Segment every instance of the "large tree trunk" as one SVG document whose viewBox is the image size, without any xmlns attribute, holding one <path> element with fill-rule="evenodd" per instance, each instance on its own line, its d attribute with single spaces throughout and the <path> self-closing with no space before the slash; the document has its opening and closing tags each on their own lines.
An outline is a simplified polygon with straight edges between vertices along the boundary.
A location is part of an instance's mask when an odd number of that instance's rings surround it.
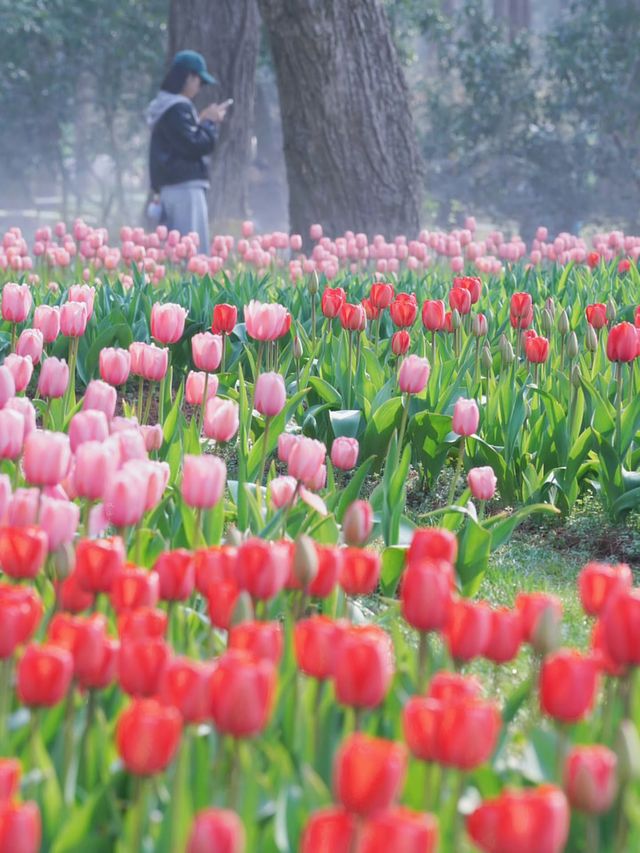
<svg viewBox="0 0 640 853">
<path fill-rule="evenodd" d="M 289 190 L 290 228 L 306 236 L 310 223 L 321 222 L 326 232 L 336 236 L 349 229 L 390 235 L 415 231 L 419 225 L 420 180 L 419 157 L 406 82 L 389 32 L 388 21 L 378 0 L 257 0 L 267 28 L 277 74 Z"/>
<path fill-rule="evenodd" d="M 260 20 L 255 0 L 171 0 L 169 23 L 169 56 L 182 49 L 192 49 L 203 53 L 209 69 L 219 82 L 219 86 L 206 88 L 200 97 L 201 104 L 233 98 L 234 103 L 227 113 L 212 162 L 211 171 L 210 214 L 214 225 L 222 228 L 247 216 L 247 193 L 248 169 L 250 161 L 255 89 L 255 76 L 260 40 Z"/>
<path fill-rule="evenodd" d="M 528 29 L 531 25 L 531 4 L 530 0 L 494 0 L 493 6 L 495 16 L 506 20 L 509 28 L 512 39 L 518 31 L 522 29 Z"/>
</svg>

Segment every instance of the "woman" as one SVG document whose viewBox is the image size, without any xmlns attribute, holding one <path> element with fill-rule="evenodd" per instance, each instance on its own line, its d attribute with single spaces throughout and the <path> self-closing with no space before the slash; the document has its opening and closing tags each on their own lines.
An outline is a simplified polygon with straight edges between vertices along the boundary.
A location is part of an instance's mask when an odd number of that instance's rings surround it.
<svg viewBox="0 0 640 853">
<path fill-rule="evenodd" d="M 198 115 L 192 102 L 202 85 L 216 83 L 215 79 L 207 70 L 205 61 L 201 54 L 193 51 L 182 51 L 177 53 L 157 95 L 147 108 L 147 121 L 152 130 L 150 148 L 150 178 L 153 192 L 158 194 L 162 210 L 162 221 L 170 229 L 177 229 L 183 236 L 192 231 L 199 235 L 199 251 L 206 253 L 209 248 L 209 232 L 206 193 L 209 187 L 207 161 L 215 146 L 218 133 L 217 125 L 223 121 L 230 102 L 223 104 L 211 104 Z"/>
</svg>

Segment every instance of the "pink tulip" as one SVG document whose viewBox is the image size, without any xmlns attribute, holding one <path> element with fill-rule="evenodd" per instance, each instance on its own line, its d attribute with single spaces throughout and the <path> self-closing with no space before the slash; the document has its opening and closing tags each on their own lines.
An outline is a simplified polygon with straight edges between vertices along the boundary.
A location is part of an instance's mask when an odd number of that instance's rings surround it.
<svg viewBox="0 0 640 853">
<path fill-rule="evenodd" d="M 0 474 L 0 523 L 4 523 L 5 516 L 7 512 L 11 498 L 11 483 L 8 475 L 4 474 Z"/>
<path fill-rule="evenodd" d="M 69 439 L 72 452 L 75 454 L 80 445 L 88 441 L 93 441 L 102 442 L 106 440 L 109 434 L 109 428 L 107 419 L 103 411 L 97 410 L 87 410 L 76 413 L 72 418 L 69 425 Z"/>
<path fill-rule="evenodd" d="M 177 342 L 182 337 L 184 330 L 185 322 L 188 312 L 181 306 L 174 303 L 154 303 L 151 315 L 151 334 L 154 339 L 165 344 L 172 344 Z"/>
<path fill-rule="evenodd" d="M 60 328 L 63 335 L 67 337 L 81 337 L 85 333 L 88 320 L 86 304 L 79 302 L 67 302 L 60 308 Z"/>
<path fill-rule="evenodd" d="M 58 336 L 60 331 L 60 314 L 58 306 L 39 305 L 34 312 L 33 327 L 39 330 L 42 334 L 44 343 L 47 344 L 54 342 Z"/>
<path fill-rule="evenodd" d="M 38 391 L 39 395 L 45 398 L 60 398 L 65 394 L 69 381 L 69 368 L 65 360 L 52 357 L 48 357 L 42 365 L 38 383 Z"/>
<path fill-rule="evenodd" d="M 316 223 L 311 225 L 309 233 L 312 240 L 317 241 L 321 240 L 323 235 L 323 230 L 322 225 Z"/>
<path fill-rule="evenodd" d="M 147 454 L 145 440 L 139 428 L 135 427 L 114 433 L 113 432 L 108 442 L 113 444 L 120 465 L 133 459 L 147 459 Z"/>
<path fill-rule="evenodd" d="M 55 432 L 36 430 L 27 437 L 24 444 L 23 465 L 25 478 L 28 483 L 39 486 L 53 486 L 59 484 L 67 475 L 71 462 L 71 450 L 68 436 L 64 434 Z"/>
<path fill-rule="evenodd" d="M 24 329 L 21 333 L 16 346 L 16 353 L 21 356 L 30 356 L 34 365 L 38 364 L 41 358 L 43 349 L 43 337 L 41 332 L 36 329 Z"/>
<path fill-rule="evenodd" d="M 27 389 L 33 373 L 33 364 L 30 356 L 22 356 L 12 353 L 5 357 L 3 366 L 11 372 L 15 386 L 15 393 L 21 393 Z"/>
<path fill-rule="evenodd" d="M 359 443 L 357 439 L 343 436 L 335 439 L 331 449 L 331 461 L 334 467 L 343 470 L 348 470 L 352 469 L 356 466 L 359 453 Z"/>
<path fill-rule="evenodd" d="M 373 529 L 373 510 L 369 502 L 362 500 L 357 500 L 349 505 L 344 515 L 343 522 L 343 534 L 345 542 L 348 546 L 361 547 L 366 543 L 370 536 Z"/>
<path fill-rule="evenodd" d="M 0 367 L 0 409 L 4 408 L 9 399 L 11 399 L 16 394 L 16 385 L 12 371 L 5 364 Z"/>
<path fill-rule="evenodd" d="M 37 520 L 38 510 L 40 499 L 40 491 L 35 488 L 18 488 L 13 494 L 7 508 L 7 520 L 9 525 L 17 527 L 26 527 L 35 524 Z"/>
<path fill-rule="evenodd" d="M 147 452 L 155 451 L 160 449 L 164 440 L 163 435 L 163 430 L 161 425 L 157 424 L 152 426 L 148 426 L 144 425 L 140 427 L 140 430 L 144 439 Z"/>
<path fill-rule="evenodd" d="M 291 450 L 300 438 L 300 436 L 290 433 L 283 432 L 278 437 L 278 457 L 281 462 L 288 463 L 289 457 Z"/>
<path fill-rule="evenodd" d="M 115 472 L 119 461 L 114 455 L 113 451 L 108 444 L 95 441 L 89 441 L 82 444 L 77 448 L 73 476 L 74 487 L 79 497 L 94 501 L 102 498 L 107 484 Z"/>
<path fill-rule="evenodd" d="M 454 407 L 452 428 L 455 433 L 460 436 L 470 436 L 476 433 L 479 425 L 479 411 L 475 400 L 471 400 L 463 398 L 459 398 Z"/>
<path fill-rule="evenodd" d="M 18 412 L 23 416 L 24 422 L 24 433 L 25 439 L 30 433 L 36 429 L 36 414 L 35 409 L 31 401 L 24 397 L 12 397 L 5 405 L 5 410 L 13 410 Z"/>
<path fill-rule="evenodd" d="M 68 301 L 71 302 L 81 303 L 86 306 L 87 314 L 87 321 L 89 321 L 93 313 L 95 293 L 95 288 L 85 284 L 81 285 L 77 284 L 70 287 L 68 293 Z"/>
<path fill-rule="evenodd" d="M 244 314 L 247 333 L 250 337 L 260 341 L 268 341 L 275 340 L 283 335 L 287 330 L 287 323 L 290 322 L 287 309 L 282 305 L 275 303 L 263 303 L 252 299 L 244 309 Z"/>
<path fill-rule="evenodd" d="M 469 471 L 467 477 L 468 486 L 473 496 L 478 500 L 488 501 L 492 499 L 495 493 L 497 484 L 497 479 L 493 470 L 490 466 L 475 467 Z"/>
<path fill-rule="evenodd" d="M 168 367 L 168 350 L 157 346 L 153 344 L 144 344 L 139 344 L 140 349 L 133 350 L 134 344 L 131 345 L 131 372 L 140 376 L 145 380 L 158 382 L 162 380 L 166 374 Z"/>
<path fill-rule="evenodd" d="M 280 476 L 273 479 L 269 484 L 269 491 L 272 503 L 277 510 L 290 504 L 296 491 L 297 483 L 293 477 L 287 476 Z"/>
<path fill-rule="evenodd" d="M 326 487 L 327 472 L 327 468 L 326 464 L 322 464 L 318 469 L 314 477 L 306 483 L 308 488 L 313 491 L 320 491 Z M 302 498 L 305 499 L 305 495 L 302 491 Z"/>
<path fill-rule="evenodd" d="M 284 407 L 286 400 L 286 390 L 283 377 L 277 373 L 272 372 L 260 374 L 256 380 L 254 406 L 257 411 L 266 417 L 272 417 L 280 413 Z"/>
<path fill-rule="evenodd" d="M 109 423 L 110 434 L 112 435 L 120 432 L 130 431 L 139 432 L 141 429 L 135 416 L 128 417 L 120 416 L 114 416 Z"/>
<path fill-rule="evenodd" d="M 130 372 L 135 375 L 140 375 L 144 349 L 147 345 L 142 342 L 132 342 L 130 345 L 128 350 L 130 355 Z"/>
<path fill-rule="evenodd" d="M 147 483 L 140 473 L 134 470 L 127 470 L 123 468 L 111 476 L 105 488 L 103 506 L 105 516 L 110 523 L 116 527 L 125 527 L 137 524 L 142 518 L 144 514 L 147 495 Z"/>
<path fill-rule="evenodd" d="M 239 426 L 239 408 L 237 404 L 230 400 L 214 397 L 206 403 L 204 422 L 204 433 L 206 437 L 219 442 L 228 442 L 235 436 Z"/>
<path fill-rule="evenodd" d="M 426 386 L 430 373 L 430 366 L 428 360 L 415 355 L 410 355 L 402 361 L 398 375 L 398 381 L 400 389 L 403 393 L 416 394 L 421 393 Z"/>
<path fill-rule="evenodd" d="M 146 513 L 154 508 L 160 501 L 168 482 L 170 471 L 167 463 L 153 461 L 145 459 L 136 459 L 128 462 L 123 466 L 122 470 L 139 476 L 141 481 L 144 485 L 145 501 L 144 509 Z"/>
<path fill-rule="evenodd" d="M 43 496 L 40 503 L 40 508 L 38 521 L 39 525 L 47 534 L 49 542 L 49 552 L 54 552 L 63 545 L 72 541 L 78 528 L 80 509 L 78 505 L 66 500 L 61 500 Z"/>
<path fill-rule="evenodd" d="M 203 400 L 205 383 L 207 384 L 207 401 L 215 397 L 218 389 L 218 377 L 214 375 L 209 375 L 208 383 L 206 380 L 207 374 L 203 372 L 190 371 L 187 377 L 185 388 L 185 400 L 189 405 L 196 406 L 200 406 Z"/>
<path fill-rule="evenodd" d="M 129 376 L 131 368 L 131 356 L 128 350 L 117 348 L 105 348 L 100 351 L 99 362 L 100 375 L 103 380 L 111 385 L 116 386 L 124 384 L 127 380 Z"/>
<path fill-rule="evenodd" d="M 288 460 L 289 475 L 308 486 L 318 475 L 324 462 L 326 454 L 326 448 L 322 442 L 306 437 L 300 437 L 291 449 Z"/>
<path fill-rule="evenodd" d="M 222 353 L 222 337 L 208 332 L 204 332 L 195 335 L 191 338 L 193 362 L 198 369 L 207 373 L 213 373 L 220 365 Z"/>
<path fill-rule="evenodd" d="M 9 282 L 5 284 L 2 293 L 1 312 L 4 320 L 11 323 L 23 323 L 27 319 L 32 303 L 32 296 L 28 285 Z"/>
<path fill-rule="evenodd" d="M 87 387 L 85 393 L 83 401 L 83 410 L 95 410 L 103 412 L 109 421 L 114 415 L 117 402 L 117 393 L 114 387 L 100 380 L 92 380 Z"/>
<path fill-rule="evenodd" d="M 185 455 L 183 463 L 182 497 L 187 505 L 198 508 L 210 508 L 216 505 L 222 497 L 225 487 L 227 471 L 225 463 L 218 457 L 210 455 L 199 456 Z"/>
<path fill-rule="evenodd" d="M 0 411 L 0 459 L 6 459 L 15 460 L 21 455 L 23 447 L 24 439 L 25 424 L 23 416 L 19 412 L 6 408 Z"/>
</svg>

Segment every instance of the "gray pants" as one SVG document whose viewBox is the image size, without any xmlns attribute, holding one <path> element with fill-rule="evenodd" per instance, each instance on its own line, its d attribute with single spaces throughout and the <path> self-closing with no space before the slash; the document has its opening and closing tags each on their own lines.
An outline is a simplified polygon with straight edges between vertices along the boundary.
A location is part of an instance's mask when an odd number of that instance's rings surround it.
<svg viewBox="0 0 640 853">
<path fill-rule="evenodd" d="M 205 187 L 187 183 L 166 186 L 161 189 L 160 198 L 164 210 L 165 222 L 169 230 L 176 229 L 184 236 L 191 232 L 196 232 L 200 237 L 199 253 L 209 254 L 209 226 Z"/>
</svg>

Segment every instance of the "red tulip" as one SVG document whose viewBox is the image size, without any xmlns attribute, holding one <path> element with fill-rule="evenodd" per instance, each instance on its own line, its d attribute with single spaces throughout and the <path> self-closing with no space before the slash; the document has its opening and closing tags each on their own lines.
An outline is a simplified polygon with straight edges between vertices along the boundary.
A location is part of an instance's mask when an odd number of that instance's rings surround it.
<svg viewBox="0 0 640 853">
<path fill-rule="evenodd" d="M 289 565 L 283 559 L 282 551 L 278 546 L 257 538 L 252 538 L 247 540 L 238 548 L 235 573 L 237 585 L 241 589 L 246 589 L 253 598 L 264 600 L 268 600 L 274 597 L 284 587 L 289 571 Z"/>
<path fill-rule="evenodd" d="M 113 683 L 117 677 L 120 646 L 118 642 L 104 635 L 101 640 L 100 653 L 92 658 L 88 665 L 81 664 L 76 666 L 76 674 L 79 684 L 85 689 L 104 689 Z"/>
<path fill-rule="evenodd" d="M 207 596 L 209 617 L 212 625 L 223 630 L 229 630 L 234 611 L 240 592 L 240 590 L 235 581 L 227 580 L 222 580 L 212 585 Z"/>
<path fill-rule="evenodd" d="M 121 638 L 129 637 L 135 639 L 165 637 L 168 620 L 168 612 L 143 606 L 138 608 L 124 611 L 118 614 L 117 623 L 118 633 Z"/>
<path fill-rule="evenodd" d="M 471 296 L 471 300 L 472 304 L 476 304 L 479 300 L 481 294 L 482 282 L 480 278 L 472 276 L 467 276 L 463 277 L 455 277 L 453 280 L 453 289 L 464 289 L 468 290 Z"/>
<path fill-rule="evenodd" d="M 627 673 L 627 666 L 619 663 L 613 659 L 605 638 L 604 633 L 602 620 L 600 618 L 594 625 L 591 635 L 590 650 L 599 667 L 600 671 L 613 677 L 624 677 Z"/>
<path fill-rule="evenodd" d="M 209 715 L 209 680 L 213 669 L 212 665 L 191 660 L 184 657 L 174 657 L 163 669 L 158 686 L 158 699 L 164 704 L 171 705 L 179 711 L 184 723 L 189 724 L 206 722 Z"/>
<path fill-rule="evenodd" d="M 230 546 L 213 546 L 199 549 L 194 553 L 195 575 L 195 585 L 200 594 L 206 597 L 212 586 L 224 580 L 235 579 L 235 563 L 237 556 L 237 549 Z"/>
<path fill-rule="evenodd" d="M 430 681 L 427 693 L 428 698 L 435 699 L 445 704 L 454 701 L 472 698 L 479 698 L 482 693 L 482 686 L 476 678 L 439 670 Z"/>
<path fill-rule="evenodd" d="M 337 583 L 342 570 L 342 560 L 343 550 L 338 548 L 316 544 L 316 551 L 318 559 L 318 568 L 316 576 L 309 586 L 309 594 L 314 597 L 325 598 L 330 595 Z"/>
<path fill-rule="evenodd" d="M 84 539 L 79 541 L 76 547 L 76 569 L 79 586 L 92 593 L 110 592 L 115 579 L 124 567 L 125 557 L 124 543 L 120 537 L 112 537 L 103 539 Z"/>
<path fill-rule="evenodd" d="M 122 690 L 132 696 L 137 697 L 154 696 L 163 673 L 170 660 L 171 654 L 170 648 L 162 638 L 152 637 L 135 638 L 130 636 L 123 639 L 119 652 L 118 671 L 119 682 Z"/>
<path fill-rule="evenodd" d="M 276 670 L 271 662 L 264 659 L 257 661 L 244 652 L 235 650 L 227 652 L 217 660 L 217 665 L 209 681 L 211 714 L 218 732 L 236 737 L 250 737 L 260 733 L 266 726 L 271 712 L 275 695 L 276 681 Z"/>
<path fill-rule="evenodd" d="M 454 586 L 454 576 L 451 564 L 445 560 L 436 560 L 424 559 L 419 562 L 411 562 L 404 572 L 401 583 L 400 596 L 403 617 L 413 627 L 422 632 L 439 631 L 446 625 Z"/>
<path fill-rule="evenodd" d="M 241 820 L 235 812 L 228 810 L 211 808 L 200 812 L 195 817 L 187 845 L 186 853 L 245 853 L 245 831 Z"/>
<path fill-rule="evenodd" d="M 435 760 L 442 765 L 457 768 L 461 770 L 470 770 L 488 761 L 495 749 L 502 724 L 501 713 L 494 703 L 474 698 L 443 703 L 439 714 L 436 718 Z"/>
<path fill-rule="evenodd" d="M 391 349 L 394 355 L 398 356 L 401 355 L 405 355 L 408 351 L 411 345 L 411 341 L 410 334 L 404 329 L 394 333 L 391 339 Z"/>
<path fill-rule="evenodd" d="M 617 755 L 605 746 L 595 745 L 593 746 L 575 746 L 569 753 L 565 760 L 564 769 L 564 787 L 571 806 L 577 810 L 591 814 L 601 814 L 609 810 L 613 804 L 617 790 L 616 768 L 617 764 Z"/>
<path fill-rule="evenodd" d="M 357 548 L 345 548 L 342 553 L 342 567 L 340 577 L 340 584 L 345 592 L 349 595 L 368 595 L 375 591 L 380 577 L 381 563 L 379 554 L 375 552 Z"/>
<path fill-rule="evenodd" d="M 444 704 L 436 699 L 419 696 L 412 696 L 405 704 L 402 714 L 402 721 L 404 738 L 412 754 L 421 761 L 430 762 L 436 761 L 439 732 L 439 723 Z"/>
<path fill-rule="evenodd" d="M 319 811 L 311 815 L 304 830 L 301 842 L 300 853 L 352 853 L 356 829 L 356 818 L 346 810 L 339 807 L 331 807 Z"/>
<path fill-rule="evenodd" d="M 471 307 L 471 293 L 467 290 L 463 288 L 453 288 L 449 293 L 449 304 L 452 311 L 457 310 L 460 315 L 466 315 L 470 313 Z"/>
<path fill-rule="evenodd" d="M 300 620 L 294 626 L 294 646 L 297 663 L 300 670 L 306 674 L 320 680 L 324 680 L 333 677 L 340 644 L 346 626 L 344 622 L 335 620 L 325 616 L 319 615 Z"/>
<path fill-rule="evenodd" d="M 74 676 L 79 679 L 85 675 L 89 677 L 102 663 L 107 624 L 104 616 L 99 614 L 89 617 L 82 617 L 74 616 L 64 613 L 59 613 L 54 615 L 49 626 L 47 637 L 50 644 L 66 649 L 73 655 L 74 671 Z"/>
<path fill-rule="evenodd" d="M 383 310 L 389 307 L 393 299 L 394 291 L 393 285 L 388 283 L 375 283 L 371 286 L 369 298 L 373 306 L 379 310 Z"/>
<path fill-rule="evenodd" d="M 345 302 L 341 305 L 339 315 L 342 328 L 351 331 L 362 331 L 366 325 L 366 315 L 362 304 L 353 304 Z"/>
<path fill-rule="evenodd" d="M 426 330 L 433 332 L 443 330 L 445 321 L 445 303 L 441 300 L 428 300 L 423 304 L 422 313 L 422 321 Z"/>
<path fill-rule="evenodd" d="M 48 552 L 48 538 L 45 532 L 39 527 L 7 527 L 0 527 L 0 566 L 6 574 L 16 579 L 34 578 L 43 566 Z"/>
<path fill-rule="evenodd" d="M 434 815 L 413 812 L 405 808 L 395 808 L 372 818 L 365 823 L 357 853 L 389 853 L 389 851 L 402 851 L 402 853 L 431 853 L 436 850 L 438 838 L 438 824 Z"/>
<path fill-rule="evenodd" d="M 212 332 L 215 334 L 230 334 L 233 332 L 237 322 L 237 308 L 229 304 L 223 303 L 214 306 L 212 322 Z"/>
<path fill-rule="evenodd" d="M 476 602 L 466 599 L 458 599 L 453 602 L 449 611 L 449 617 L 444 634 L 450 653 L 455 660 L 462 661 L 468 661 L 483 654 L 489 640 L 491 625 L 491 610 L 484 602 Z"/>
<path fill-rule="evenodd" d="M 594 251 L 587 254 L 587 263 L 590 268 L 593 269 L 600 263 L 601 257 L 599 253 Z"/>
<path fill-rule="evenodd" d="M 389 688 L 394 672 L 394 663 L 393 646 L 390 638 L 385 631 L 375 626 L 353 626 L 345 630 L 341 643 L 338 649 L 334 675 L 336 696 L 339 702 L 352 707 L 371 708 L 381 704 Z"/>
<path fill-rule="evenodd" d="M 17 803 L 7 803 L 0 806 L 0 852 L 5 853 L 38 853 L 41 845 L 41 821 L 38 807 L 35 802 Z"/>
<path fill-rule="evenodd" d="M 612 565 L 592 562 L 585 565 L 581 571 L 578 580 L 579 590 L 583 608 L 590 615 L 599 615 L 612 595 L 631 589 L 633 580 L 630 568 L 627 564 Z"/>
<path fill-rule="evenodd" d="M 372 303 L 370 299 L 365 297 L 361 299 L 361 304 L 364 309 L 367 320 L 371 321 L 376 319 L 381 315 L 381 310 L 374 305 Z"/>
<path fill-rule="evenodd" d="M 135 609 L 141 607 L 155 607 L 159 599 L 159 581 L 157 573 L 132 566 L 126 566 L 116 576 L 113 580 L 110 592 L 111 605 L 118 614 L 127 609 Z"/>
<path fill-rule="evenodd" d="M 14 758 L 0 758 L 0 809 L 4 803 L 10 802 L 17 794 L 20 784 L 21 767 L 19 761 Z"/>
<path fill-rule="evenodd" d="M 412 540 L 406 556 L 408 566 L 414 562 L 419 562 L 425 559 L 438 560 L 445 560 L 454 565 L 457 557 L 457 540 L 455 534 L 443 528 L 433 528 L 417 529 L 413 534 Z"/>
<path fill-rule="evenodd" d="M 282 656 L 284 644 L 284 639 L 281 624 L 277 622 L 248 621 L 231 627 L 228 642 L 228 648 L 245 651 L 251 655 L 257 660 L 264 659 L 271 661 L 274 665 L 278 664 Z"/>
<path fill-rule="evenodd" d="M 511 610 L 504 607 L 490 611 L 490 631 L 488 640 L 483 653 L 485 658 L 499 664 L 513 660 L 518 654 L 522 640 L 522 621 L 520 613 L 516 610 Z"/>
<path fill-rule="evenodd" d="M 37 594 L 32 590 L 26 587 L 9 585 L 0 583 L 0 624 L 2 628 L 0 632 L 0 660 L 12 657 L 18 647 L 29 641 L 37 628 L 43 613 L 43 605 Z"/>
<path fill-rule="evenodd" d="M 566 797 L 560 789 L 551 785 L 544 785 L 535 789 L 519 791 L 506 791 L 497 798 L 486 801 L 470 815 L 467 821 L 467 831 L 476 845 L 487 853 L 562 853 L 568 838 L 570 815 Z"/>
<path fill-rule="evenodd" d="M 370 816 L 381 812 L 390 807 L 401 791 L 406 772 L 407 756 L 405 747 L 399 743 L 372 737 L 359 733 L 355 733 L 346 739 L 338 750 L 334 765 L 334 786 L 336 797 L 348 811 L 361 816 Z"/>
<path fill-rule="evenodd" d="M 548 339 L 542 336 L 535 335 L 526 338 L 524 347 L 527 360 L 531 363 L 546 363 L 549 353 L 549 343 Z"/>
<path fill-rule="evenodd" d="M 165 706 L 152 699 L 139 699 L 132 702 L 121 714 L 118 720 L 116 730 L 116 743 L 119 754 L 128 772 L 142 776 L 152 775 L 163 771 L 171 763 L 179 744 L 182 732 L 182 722 L 179 712 L 171 706 Z"/>
<path fill-rule="evenodd" d="M 324 316 L 332 320 L 339 315 L 341 307 L 345 303 L 346 299 L 345 291 L 341 288 L 325 288 L 321 298 L 321 309 Z"/>
<path fill-rule="evenodd" d="M 594 329 L 598 330 L 604 327 L 607 323 L 606 306 L 604 303 L 596 303 L 587 306 L 585 310 L 586 320 Z"/>
<path fill-rule="evenodd" d="M 532 298 L 530 294 L 522 292 L 517 292 L 512 295 L 510 305 L 510 312 L 513 317 L 520 318 L 526 317 L 532 310 Z"/>
<path fill-rule="evenodd" d="M 185 549 L 179 549 L 160 554 L 153 566 L 153 570 L 158 574 L 160 598 L 166 601 L 185 601 L 192 595 L 195 585 L 195 565 L 193 554 Z"/>
<path fill-rule="evenodd" d="M 634 361 L 638 352 L 638 338 L 635 326 L 627 322 L 623 322 L 614 326 L 610 329 L 607 341 L 607 356 L 610 361 L 626 363 Z"/>
<path fill-rule="evenodd" d="M 26 649 L 18 664 L 17 673 L 17 689 L 19 701 L 28 706 L 53 706 L 62 700 L 69 689 L 73 673 L 73 657 L 68 650 L 51 645 L 40 645 L 30 644 Z"/>
<path fill-rule="evenodd" d="M 604 609 L 601 616 L 602 629 L 604 642 L 614 662 L 620 664 L 637 666 L 640 662 L 640 590 L 636 589 L 614 595 Z"/>
<path fill-rule="evenodd" d="M 559 621 L 562 617 L 562 603 L 556 596 L 542 592 L 534 592 L 530 593 L 519 593 L 516 597 L 515 605 L 521 616 L 523 638 L 525 642 L 530 642 L 534 639 L 540 618 L 547 608 L 551 608 L 556 615 Z"/>
<path fill-rule="evenodd" d="M 591 656 L 585 656 L 575 651 L 567 649 L 561 649 L 545 657 L 541 667 L 539 688 L 541 709 L 550 716 L 563 722 L 576 722 L 586 716 L 592 708 L 598 684 L 598 667 L 595 659 Z"/>
<path fill-rule="evenodd" d="M 398 293 L 395 299 L 391 304 L 389 308 L 390 315 L 394 324 L 399 327 L 403 328 L 410 327 L 415 322 L 418 309 L 416 299 L 414 294 L 402 293 Z"/>
</svg>

